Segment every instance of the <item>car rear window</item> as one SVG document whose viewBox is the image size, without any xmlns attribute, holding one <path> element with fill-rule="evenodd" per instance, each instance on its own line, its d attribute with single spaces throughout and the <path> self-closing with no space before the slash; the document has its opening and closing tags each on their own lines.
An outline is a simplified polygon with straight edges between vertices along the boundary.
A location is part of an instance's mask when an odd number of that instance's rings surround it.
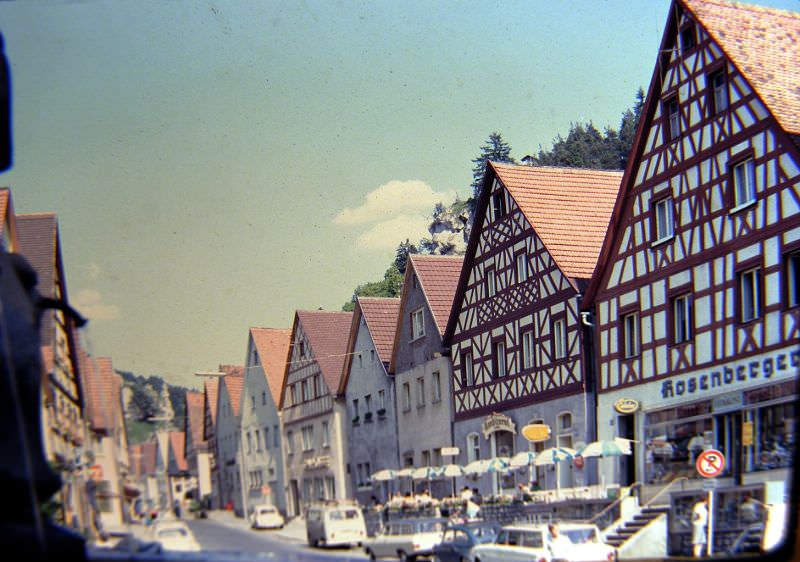
<svg viewBox="0 0 800 562">
<path fill-rule="evenodd" d="M 331 511 L 329 515 L 331 520 L 342 520 L 349 519 L 347 520 L 357 519 L 359 516 L 359 512 L 354 509 L 349 509 L 345 510 L 339 510 Z"/>
</svg>

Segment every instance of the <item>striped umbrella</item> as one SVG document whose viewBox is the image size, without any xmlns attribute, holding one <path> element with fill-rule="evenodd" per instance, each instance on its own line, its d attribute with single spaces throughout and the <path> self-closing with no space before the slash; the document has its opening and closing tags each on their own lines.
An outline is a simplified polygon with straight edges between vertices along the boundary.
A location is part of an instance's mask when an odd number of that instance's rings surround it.
<svg viewBox="0 0 800 562">
<path fill-rule="evenodd" d="M 576 455 L 576 451 L 573 449 L 565 447 L 551 447 L 540 452 L 534 461 L 534 465 L 539 466 L 550 464 L 555 464 L 556 468 L 556 488 L 558 492 L 560 489 L 560 463 L 567 461 L 571 461 Z"/>
<path fill-rule="evenodd" d="M 502 473 L 507 472 L 510 466 L 510 459 L 507 457 L 496 457 L 489 460 L 487 466 L 487 472 L 492 473 Z"/>
<path fill-rule="evenodd" d="M 510 467 L 515 468 L 525 467 L 531 465 L 534 461 L 537 456 L 535 452 L 531 451 L 522 451 L 513 456 L 510 460 Z"/>
<path fill-rule="evenodd" d="M 389 469 L 383 469 L 372 474 L 370 478 L 374 481 L 387 481 L 392 480 L 396 477 L 397 473 L 395 470 Z"/>
</svg>

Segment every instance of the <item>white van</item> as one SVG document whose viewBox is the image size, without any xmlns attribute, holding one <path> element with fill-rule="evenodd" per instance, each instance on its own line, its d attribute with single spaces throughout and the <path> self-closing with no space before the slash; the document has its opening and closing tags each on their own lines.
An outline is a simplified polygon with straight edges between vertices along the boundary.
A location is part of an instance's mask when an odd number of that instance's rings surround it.
<svg viewBox="0 0 800 562">
<path fill-rule="evenodd" d="M 306 518 L 307 540 L 309 545 L 317 547 L 322 546 L 345 546 L 356 545 L 361 546 L 367 536 L 365 523 L 362 512 L 359 506 L 355 504 L 326 504 L 322 505 L 313 505 L 306 510 Z"/>
</svg>

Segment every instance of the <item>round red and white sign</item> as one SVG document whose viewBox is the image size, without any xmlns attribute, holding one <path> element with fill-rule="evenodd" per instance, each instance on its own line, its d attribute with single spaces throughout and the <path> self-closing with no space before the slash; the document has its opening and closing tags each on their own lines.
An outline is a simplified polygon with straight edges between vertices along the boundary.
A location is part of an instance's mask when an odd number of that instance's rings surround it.
<svg viewBox="0 0 800 562">
<path fill-rule="evenodd" d="M 696 468 L 700 475 L 707 478 L 713 478 L 718 476 L 723 472 L 725 465 L 725 457 L 720 451 L 713 449 L 708 449 L 700 453 L 696 461 Z"/>
</svg>

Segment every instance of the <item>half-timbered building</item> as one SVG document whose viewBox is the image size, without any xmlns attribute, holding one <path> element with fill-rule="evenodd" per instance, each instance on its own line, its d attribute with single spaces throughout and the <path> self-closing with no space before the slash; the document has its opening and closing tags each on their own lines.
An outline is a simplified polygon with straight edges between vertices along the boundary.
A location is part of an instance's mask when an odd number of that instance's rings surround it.
<svg viewBox="0 0 800 562">
<path fill-rule="evenodd" d="M 343 375 L 337 393 L 343 397 L 347 408 L 346 425 L 349 474 L 354 497 L 363 505 L 368 505 L 373 495 L 383 502 L 387 499 L 389 489 L 381 483 L 370 480 L 373 472 L 384 469 L 396 469 L 398 465 L 398 447 L 394 379 L 388 372 L 400 302 L 400 298 L 379 298 L 357 297 L 349 337 Z"/>
<path fill-rule="evenodd" d="M 634 456 L 606 476 L 626 484 L 637 480 L 659 486 L 683 475 L 700 484 L 694 461 L 702 449 L 717 448 L 727 459 L 722 477 L 723 484 L 787 480 L 795 436 L 797 380 L 800 364 L 800 126 L 800 14 L 715 0 L 675 0 L 672 4 L 632 152 L 593 284 L 587 293 L 588 310 L 593 311 L 597 342 L 599 438 L 635 437 Z"/>
<path fill-rule="evenodd" d="M 593 438 L 594 418 L 593 394 L 584 373 L 583 342 L 579 300 L 593 272 L 621 180 L 622 172 L 508 165 L 489 162 L 446 335 L 453 363 L 454 444 L 462 449 L 461 462 L 499 456 L 511 456 L 530 447 L 518 429 L 532 422 L 551 426 L 551 442 L 539 442 L 536 447 L 557 446 L 574 447 Z M 492 477 L 492 492 L 515 485 L 513 472 L 500 479 Z M 571 485 L 574 471 L 566 466 L 560 471 L 561 485 Z M 555 474 L 550 473 L 542 487 L 555 487 Z"/>
<path fill-rule="evenodd" d="M 463 262 L 462 256 L 433 256 L 411 255 L 407 262 L 389 372 L 395 372 L 396 404 L 400 461 L 403 468 L 412 467 L 441 466 L 455 459 L 442 455 L 442 451 L 452 447 L 452 365 L 442 339 L 451 308 Z M 434 496 L 448 495 L 453 491 L 450 479 L 430 482 L 431 492 Z M 414 482 L 404 477 L 400 482 L 401 490 L 410 490 Z M 418 487 L 429 485 L 423 482 Z"/>
<path fill-rule="evenodd" d="M 343 399 L 336 396 L 343 370 L 352 316 L 352 312 L 308 311 L 297 311 L 293 324 L 290 348 L 282 387 L 281 404 L 287 491 L 287 512 L 292 516 L 301 514 L 311 502 L 323 500 L 337 500 L 351 497 L 350 484 L 346 474 L 346 445 L 345 422 L 346 410 Z"/>
</svg>

